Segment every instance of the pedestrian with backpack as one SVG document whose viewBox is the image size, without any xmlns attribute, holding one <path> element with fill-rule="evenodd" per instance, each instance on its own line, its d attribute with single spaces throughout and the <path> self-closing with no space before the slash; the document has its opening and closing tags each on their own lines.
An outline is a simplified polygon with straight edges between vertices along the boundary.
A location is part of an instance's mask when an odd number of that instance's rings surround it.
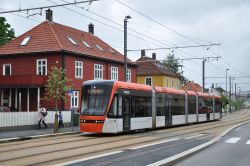
<svg viewBox="0 0 250 166">
<path fill-rule="evenodd" d="M 46 117 L 48 113 L 46 109 L 43 105 L 40 105 L 40 107 L 38 111 L 38 122 L 39 120 L 38 125 L 39 129 L 41 129 L 41 121 L 45 127 L 46 129 L 48 127 L 46 123 L 45 122 L 45 117 Z"/>
</svg>

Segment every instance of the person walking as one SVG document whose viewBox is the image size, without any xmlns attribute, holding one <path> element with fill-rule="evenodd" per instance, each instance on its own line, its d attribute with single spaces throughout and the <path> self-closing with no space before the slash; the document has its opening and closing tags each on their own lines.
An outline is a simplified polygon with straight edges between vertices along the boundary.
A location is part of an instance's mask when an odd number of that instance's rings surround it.
<svg viewBox="0 0 250 166">
<path fill-rule="evenodd" d="M 45 118 L 48 113 L 46 109 L 43 105 L 41 105 L 38 111 L 38 121 L 39 119 L 38 126 L 40 130 L 41 128 L 41 121 L 45 127 L 46 129 L 48 127 L 46 123 L 45 122 Z"/>
<path fill-rule="evenodd" d="M 59 124 L 58 128 L 60 129 L 62 126 L 64 128 L 63 120 L 63 116 L 61 111 L 59 111 L 59 117 L 58 115 L 59 120 Z"/>
</svg>

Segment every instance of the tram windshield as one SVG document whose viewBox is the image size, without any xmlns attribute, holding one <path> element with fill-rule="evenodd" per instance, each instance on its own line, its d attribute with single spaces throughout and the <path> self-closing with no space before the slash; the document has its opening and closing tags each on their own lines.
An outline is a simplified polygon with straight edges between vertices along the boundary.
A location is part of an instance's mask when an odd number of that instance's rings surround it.
<svg viewBox="0 0 250 166">
<path fill-rule="evenodd" d="M 83 86 L 82 93 L 83 93 L 82 98 L 82 105 L 81 114 L 85 115 L 96 116 L 101 116 L 105 115 L 105 113 L 108 103 L 111 94 L 112 86 L 102 85 L 85 85 L 87 86 Z"/>
</svg>

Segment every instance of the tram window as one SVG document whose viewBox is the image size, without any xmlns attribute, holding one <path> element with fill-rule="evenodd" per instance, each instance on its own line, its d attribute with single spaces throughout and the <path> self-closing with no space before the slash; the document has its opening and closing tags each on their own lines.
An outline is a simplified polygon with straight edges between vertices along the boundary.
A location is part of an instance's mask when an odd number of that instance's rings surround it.
<svg viewBox="0 0 250 166">
<path fill-rule="evenodd" d="M 221 113 L 222 111 L 222 104 L 220 99 L 216 99 L 215 102 L 215 112 L 217 113 Z"/>
<path fill-rule="evenodd" d="M 122 97 L 123 96 L 119 95 L 118 100 L 118 116 L 121 117 L 122 117 Z"/>
<path fill-rule="evenodd" d="M 157 107 L 156 106 L 157 110 L 157 116 L 165 116 L 166 102 L 166 98 L 164 94 L 159 94 L 157 97 L 156 103 Z"/>
<path fill-rule="evenodd" d="M 171 100 L 171 104 L 170 104 L 172 115 L 184 115 L 185 113 L 185 96 L 178 95 L 174 95 L 168 100 Z"/>
<path fill-rule="evenodd" d="M 132 111 L 131 116 L 134 117 L 148 117 L 152 116 L 151 106 L 151 102 L 152 102 L 150 97 L 144 97 L 136 96 L 135 99 L 135 107 L 133 106 L 131 106 L 135 108 L 134 110 L 132 107 Z"/>
<path fill-rule="evenodd" d="M 194 96 L 188 96 L 188 113 L 191 114 L 196 114 L 196 97 Z"/>
<path fill-rule="evenodd" d="M 117 96 L 114 96 L 111 107 L 110 108 L 108 115 L 108 117 L 112 118 L 116 118 L 117 116 L 117 111 L 118 103 Z"/>
<path fill-rule="evenodd" d="M 199 114 L 208 113 L 212 113 L 213 111 L 213 103 L 212 99 L 205 98 L 201 97 L 199 97 L 199 101 L 198 106 L 199 104 L 199 108 L 198 110 Z"/>
</svg>

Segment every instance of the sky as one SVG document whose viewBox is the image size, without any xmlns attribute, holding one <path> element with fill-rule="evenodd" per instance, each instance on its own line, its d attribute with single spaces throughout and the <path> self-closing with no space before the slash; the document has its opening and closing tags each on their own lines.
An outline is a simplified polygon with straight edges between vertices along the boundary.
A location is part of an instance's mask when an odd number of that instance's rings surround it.
<svg viewBox="0 0 250 166">
<path fill-rule="evenodd" d="M 121 53 L 123 53 L 123 25 L 125 16 L 130 15 L 132 18 L 128 20 L 128 50 L 150 49 L 202 45 L 214 43 L 220 43 L 220 46 L 178 49 L 167 49 L 146 51 L 146 55 L 150 57 L 154 51 L 158 60 L 163 60 L 168 54 L 174 54 L 176 58 L 182 59 L 191 58 L 216 57 L 222 57 L 217 60 L 212 58 L 205 62 L 205 76 L 206 88 L 211 87 L 212 83 L 218 87 L 226 88 L 226 69 L 229 69 L 227 73 L 229 77 L 234 77 L 233 84 L 237 83 L 237 92 L 250 90 L 250 24 L 249 20 L 250 16 L 250 0 L 187 0 L 128 0 L 100 0 L 92 3 L 86 3 L 64 7 L 52 8 L 53 12 L 53 21 L 58 23 L 76 28 L 84 31 L 88 31 L 88 24 L 93 23 L 95 27 L 95 35 L 103 40 Z M 40 10 L 26 12 L 20 12 L 9 14 L 2 14 L 15 30 L 16 36 L 20 35 L 39 24 L 45 20 L 45 9 L 43 9 L 41 14 Z M 45 6 L 70 2 L 75 2 L 75 0 L 6 0 L 0 0 L 0 11 L 23 9 L 28 8 Z M 179 61 L 183 67 L 184 76 L 197 83 L 202 84 L 202 59 Z M 134 61 L 140 58 L 140 51 L 128 51 L 128 58 Z M 227 86 L 229 90 L 229 78 Z M 210 78 L 212 77 L 223 77 L 221 78 Z"/>
</svg>

